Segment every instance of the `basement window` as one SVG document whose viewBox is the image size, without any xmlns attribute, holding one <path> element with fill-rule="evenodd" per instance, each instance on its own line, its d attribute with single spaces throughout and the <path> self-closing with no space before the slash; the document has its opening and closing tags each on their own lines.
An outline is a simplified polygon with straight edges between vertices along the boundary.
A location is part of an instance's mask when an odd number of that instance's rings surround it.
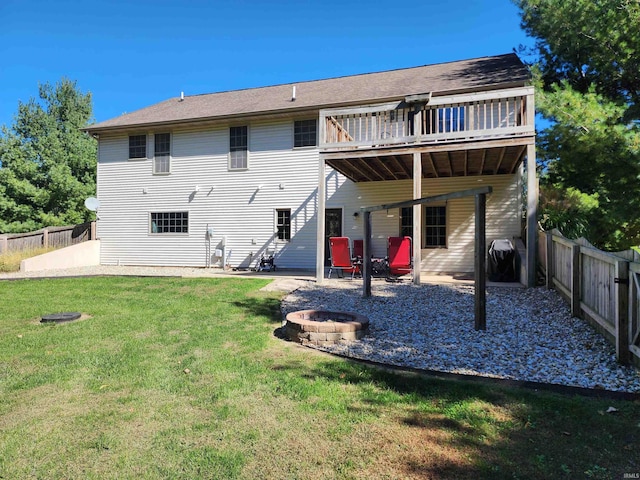
<svg viewBox="0 0 640 480">
<path fill-rule="evenodd" d="M 424 238 L 423 240 L 425 248 L 447 248 L 447 242 L 446 211 L 446 206 L 425 206 Z"/>
<path fill-rule="evenodd" d="M 180 212 L 154 212 L 150 213 L 150 234 L 188 234 L 188 220 L 189 214 L 185 211 Z"/>
<path fill-rule="evenodd" d="M 400 214 L 400 228 L 399 235 L 403 237 L 406 236 L 413 237 L 413 207 L 402 207 Z"/>
</svg>

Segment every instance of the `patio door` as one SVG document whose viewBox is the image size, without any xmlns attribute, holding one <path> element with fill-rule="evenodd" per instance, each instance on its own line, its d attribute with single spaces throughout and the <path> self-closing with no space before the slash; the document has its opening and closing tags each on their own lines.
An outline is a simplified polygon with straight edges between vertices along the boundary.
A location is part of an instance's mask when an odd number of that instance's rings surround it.
<svg viewBox="0 0 640 480">
<path fill-rule="evenodd" d="M 325 265 L 330 266 L 330 260 L 329 237 L 338 237 L 342 236 L 342 208 L 327 208 L 325 211 Z"/>
</svg>

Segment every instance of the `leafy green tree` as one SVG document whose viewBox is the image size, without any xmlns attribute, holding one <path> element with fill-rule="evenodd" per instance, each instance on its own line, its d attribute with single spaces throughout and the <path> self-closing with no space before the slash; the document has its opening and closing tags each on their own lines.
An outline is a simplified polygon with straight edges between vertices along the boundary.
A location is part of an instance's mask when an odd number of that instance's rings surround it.
<svg viewBox="0 0 640 480">
<path fill-rule="evenodd" d="M 81 223 L 91 218 L 91 213 L 84 206 L 84 199 L 96 193 L 96 141 L 81 129 L 92 121 L 92 102 L 90 93 L 85 94 L 79 91 L 74 81 L 64 78 L 54 85 L 47 83 L 39 86 L 39 98 L 18 105 L 18 110 L 11 128 L 3 126 L 0 132 L 0 233 L 29 231 L 47 226 L 66 225 Z"/>
<path fill-rule="evenodd" d="M 567 237 L 572 238 L 587 237 L 589 230 L 589 224 L 587 220 L 599 207 L 598 194 L 589 196 L 571 187 L 563 189 L 556 186 L 543 184 L 540 189 L 540 203 L 542 212 L 539 221 L 543 229 L 547 231 L 557 228 Z"/>
<path fill-rule="evenodd" d="M 539 133 L 539 153 L 543 166 L 541 185 L 546 191 L 559 190 L 554 196 L 570 198 L 574 207 L 573 225 L 580 224 L 585 236 L 602 249 L 619 250 L 640 244 L 640 167 L 640 29 L 640 2 L 636 0 L 516 0 L 521 12 L 522 25 L 528 35 L 534 38 L 537 60 L 534 70 L 537 81 L 537 109 L 552 125 Z M 555 215 L 543 201 L 541 208 L 542 217 L 548 221 Z M 592 203 L 597 198 L 597 207 Z"/>
</svg>

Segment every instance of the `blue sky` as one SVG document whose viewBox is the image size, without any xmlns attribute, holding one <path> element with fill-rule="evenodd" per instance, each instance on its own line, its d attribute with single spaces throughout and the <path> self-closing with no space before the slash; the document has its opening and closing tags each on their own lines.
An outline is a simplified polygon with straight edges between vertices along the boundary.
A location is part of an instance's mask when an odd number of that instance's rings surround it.
<svg viewBox="0 0 640 480">
<path fill-rule="evenodd" d="M 182 90 L 188 95 L 326 78 L 508 53 L 519 45 L 532 43 L 520 28 L 518 10 L 510 0 L 464 0 L 456 2 L 421 0 L 414 2 L 370 1 L 246 1 L 84 0 L 0 0 L 0 125 L 11 125 L 19 103 L 37 96 L 38 83 L 56 82 L 63 77 L 75 80 L 81 92 L 92 92 L 95 121 L 102 121 L 179 95 Z"/>
</svg>

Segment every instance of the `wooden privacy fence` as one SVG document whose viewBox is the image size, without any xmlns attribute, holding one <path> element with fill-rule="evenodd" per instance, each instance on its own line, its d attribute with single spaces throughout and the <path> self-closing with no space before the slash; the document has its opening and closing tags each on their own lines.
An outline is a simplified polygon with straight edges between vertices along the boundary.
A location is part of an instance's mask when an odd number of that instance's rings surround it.
<svg viewBox="0 0 640 480">
<path fill-rule="evenodd" d="M 0 254 L 6 252 L 15 251 L 34 250 L 38 248 L 46 247 L 60 248 L 90 240 L 95 239 L 95 222 L 87 222 L 82 224 L 72 226 L 50 227 L 27 233 L 0 235 Z"/>
<path fill-rule="evenodd" d="M 622 363 L 633 362 L 640 367 L 640 254 L 632 250 L 610 253 L 599 250 L 584 239 L 570 240 L 561 235 L 559 231 L 539 232 L 539 259 L 545 275 L 547 288 L 553 288 L 560 292 L 570 304 L 572 315 L 584 319 L 590 323 L 615 345 L 617 360 Z"/>
</svg>

